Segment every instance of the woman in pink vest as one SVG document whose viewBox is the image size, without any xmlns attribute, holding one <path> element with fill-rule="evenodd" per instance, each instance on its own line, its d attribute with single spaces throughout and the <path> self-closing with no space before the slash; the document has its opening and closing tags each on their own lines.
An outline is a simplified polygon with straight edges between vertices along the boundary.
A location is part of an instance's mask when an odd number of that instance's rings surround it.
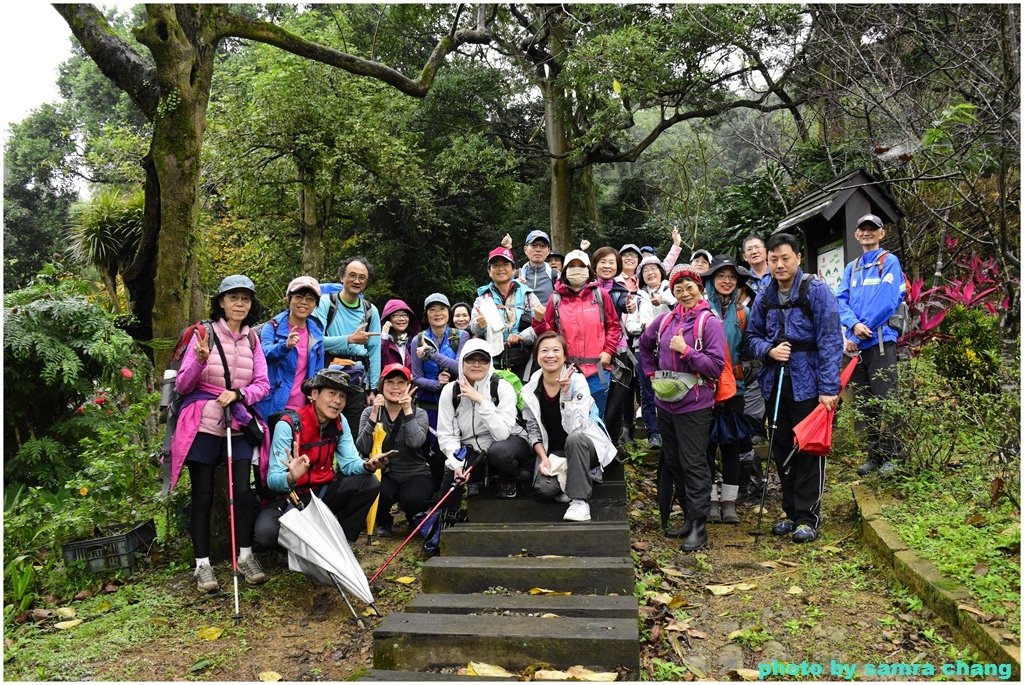
<svg viewBox="0 0 1024 685">
<path fill-rule="evenodd" d="M 565 256 L 564 267 L 555 284 L 553 293 L 547 304 L 544 319 L 532 323 L 537 335 L 549 330 L 559 332 L 568 342 L 567 363 L 572 363 L 586 377 L 591 394 L 602 418 L 604 417 L 609 381 L 608 371 L 622 335 L 622 327 L 611 296 L 599 286 L 588 255 L 580 250 L 573 250 Z"/>
<path fill-rule="evenodd" d="M 269 392 L 266 360 L 257 336 L 249 330 L 260 318 L 260 308 L 255 298 L 255 287 L 250 279 L 242 275 L 231 275 L 221 282 L 218 294 L 211 298 L 212 339 L 208 338 L 206 325 L 199 327 L 188 345 L 175 381 L 176 388 L 183 400 L 171 449 L 174 483 L 183 463 L 188 467 L 191 486 L 191 512 L 190 529 L 196 560 L 197 588 L 204 592 L 217 592 L 219 587 L 209 560 L 210 520 L 215 470 L 227 461 L 228 448 L 226 435 L 225 410 L 230 413 L 232 424 L 232 477 L 236 540 L 239 547 L 238 566 L 249 584 L 263 583 L 266 577 L 252 552 L 253 526 L 250 492 L 250 464 L 254 449 L 242 432 L 242 427 L 257 419 L 252 406 Z"/>
</svg>

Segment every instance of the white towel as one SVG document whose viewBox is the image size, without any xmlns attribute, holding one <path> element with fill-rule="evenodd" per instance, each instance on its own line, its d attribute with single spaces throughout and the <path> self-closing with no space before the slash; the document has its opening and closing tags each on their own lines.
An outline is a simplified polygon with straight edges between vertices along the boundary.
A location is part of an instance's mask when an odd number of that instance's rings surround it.
<svg viewBox="0 0 1024 685">
<path fill-rule="evenodd" d="M 564 493 L 566 489 L 567 471 L 567 459 L 557 455 L 547 455 L 551 466 L 551 475 L 556 476 L 561 490 Z"/>
<path fill-rule="evenodd" d="M 492 298 L 484 297 L 479 299 L 481 299 L 480 310 L 486 321 L 487 325 L 484 338 L 488 346 L 488 350 L 492 357 L 497 356 L 503 353 L 505 345 L 504 336 L 504 320 Z"/>
</svg>

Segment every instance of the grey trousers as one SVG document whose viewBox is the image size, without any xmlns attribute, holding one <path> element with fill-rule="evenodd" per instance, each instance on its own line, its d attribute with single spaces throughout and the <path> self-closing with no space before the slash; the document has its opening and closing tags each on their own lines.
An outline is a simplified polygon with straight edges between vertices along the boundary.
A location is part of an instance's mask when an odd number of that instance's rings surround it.
<svg viewBox="0 0 1024 685">
<path fill-rule="evenodd" d="M 567 459 L 567 465 L 565 494 L 572 499 L 589 500 L 592 494 L 593 484 L 590 474 L 590 469 L 595 468 L 600 463 L 593 443 L 590 438 L 581 433 L 574 433 L 568 436 L 562 453 L 554 453 Z M 557 478 L 538 474 L 535 484 L 536 489 L 540 495 L 548 497 L 556 497 L 561 491 Z"/>
</svg>

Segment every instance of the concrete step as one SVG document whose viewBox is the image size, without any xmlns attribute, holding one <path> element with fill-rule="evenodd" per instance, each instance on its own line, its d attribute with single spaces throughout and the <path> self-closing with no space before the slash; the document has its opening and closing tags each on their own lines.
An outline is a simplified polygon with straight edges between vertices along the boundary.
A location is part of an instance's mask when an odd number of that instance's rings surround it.
<svg viewBox="0 0 1024 685">
<path fill-rule="evenodd" d="M 568 591 L 579 594 L 609 594 L 632 595 L 635 583 L 631 557 L 569 557 L 547 558 L 517 557 L 441 557 L 430 558 L 422 567 L 421 582 L 424 593 L 468 593 L 479 592 L 498 586 L 514 590 L 526 591 L 535 587 L 556 591 Z"/>
<path fill-rule="evenodd" d="M 504 678 L 458 675 L 450 673 L 431 671 L 407 671 L 376 669 L 371 669 L 368 673 L 357 680 L 362 681 L 389 682 L 418 681 L 510 681 L 519 679 L 514 677 Z"/>
<path fill-rule="evenodd" d="M 627 495 L 625 483 L 620 477 L 616 479 L 606 479 L 600 483 L 594 483 L 592 497 L 594 499 L 613 499 L 620 498 L 625 499 Z M 471 499 L 470 502 L 480 499 L 497 499 L 498 488 L 496 479 L 491 484 L 485 485 L 482 489 L 480 495 Z M 533 488 L 520 484 L 518 499 L 541 499 L 534 494 Z"/>
<path fill-rule="evenodd" d="M 580 595 L 563 596 L 518 594 L 514 595 L 470 594 L 420 594 L 403 609 L 407 613 L 455 614 L 534 614 L 538 615 L 550 613 L 565 617 L 616 618 L 638 618 L 638 605 L 635 597 L 626 595 L 614 596 Z"/>
<path fill-rule="evenodd" d="M 560 617 L 552 618 L 501 616 L 445 615 L 413 613 L 391 613 L 374 632 L 374 667 L 378 669 L 412 670 L 463 665 L 473 660 L 500 666 L 510 671 L 518 671 L 530 665 L 545 662 L 560 670 L 578 664 L 596 671 L 611 671 L 623 667 L 630 669 L 630 680 L 639 677 L 639 645 L 638 622 L 636 618 L 606 619 Z"/>
<path fill-rule="evenodd" d="M 474 523 L 496 523 L 557 522 L 562 521 L 568 505 L 551 500 L 532 497 L 518 497 L 514 499 L 492 499 L 484 497 L 470 499 L 468 503 L 468 512 L 469 520 Z M 626 521 L 626 503 L 624 497 L 610 499 L 590 499 L 591 521 Z"/>
<path fill-rule="evenodd" d="M 537 556 L 552 554 L 571 556 L 630 556 L 630 529 L 625 521 L 592 521 L 580 523 L 564 522 L 536 523 L 461 523 L 444 530 L 441 537 L 441 553 L 445 556 L 502 556 L 527 554 Z"/>
</svg>

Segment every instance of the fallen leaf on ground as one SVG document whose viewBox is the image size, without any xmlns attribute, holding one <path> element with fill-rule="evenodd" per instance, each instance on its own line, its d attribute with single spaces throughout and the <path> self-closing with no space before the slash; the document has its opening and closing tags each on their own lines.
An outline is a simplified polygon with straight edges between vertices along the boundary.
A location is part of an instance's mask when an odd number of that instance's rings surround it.
<svg viewBox="0 0 1024 685">
<path fill-rule="evenodd" d="M 87 589 L 81 591 L 75 595 L 74 600 L 82 600 L 90 598 L 93 596 L 93 592 Z"/>
<path fill-rule="evenodd" d="M 216 640 L 223 634 L 224 630 L 221 628 L 214 626 L 209 626 L 200 629 L 196 632 L 198 637 L 205 640 Z"/>
<path fill-rule="evenodd" d="M 631 543 L 632 548 L 638 551 L 649 551 L 651 547 L 651 544 L 646 542 L 639 541 Z"/>
<path fill-rule="evenodd" d="M 833 554 L 841 552 L 840 548 L 831 545 L 827 545 L 820 548 L 820 549 L 825 552 Z"/>
<path fill-rule="evenodd" d="M 706 585 L 706 589 L 710 591 L 715 596 L 725 596 L 734 592 L 736 588 L 734 585 Z"/>
<path fill-rule="evenodd" d="M 675 568 L 670 567 L 662 568 L 662 572 L 666 575 L 674 577 L 684 577 L 684 574 L 679 570 Z"/>
<path fill-rule="evenodd" d="M 732 678 L 738 678 L 745 681 L 755 681 L 759 680 L 759 673 L 757 670 L 740 668 L 741 669 L 731 669 L 725 674 Z"/>
<path fill-rule="evenodd" d="M 794 585 L 789 588 L 786 592 L 787 594 L 796 595 L 800 595 L 804 593 L 803 589 L 801 587 Z"/>
<path fill-rule="evenodd" d="M 758 564 L 763 567 L 775 569 L 781 565 L 777 562 L 773 561 L 763 561 Z"/>
<path fill-rule="evenodd" d="M 708 635 L 704 632 L 697 630 L 692 629 L 688 631 L 688 636 L 699 639 L 708 639 Z"/>
<path fill-rule="evenodd" d="M 407 576 L 403 576 L 395 579 L 395 583 L 396 582 L 407 585 L 413 583 L 416 579 L 413 577 Z"/>
<path fill-rule="evenodd" d="M 584 681 L 595 682 L 610 682 L 616 680 L 617 674 L 613 672 L 595 672 L 580 666 L 571 666 L 566 672 L 573 678 Z"/>
<path fill-rule="evenodd" d="M 957 608 L 964 611 L 975 615 L 979 617 L 986 618 L 987 616 L 983 611 L 967 605 L 961 604 Z"/>
<path fill-rule="evenodd" d="M 30 616 L 33 621 L 40 621 L 45 620 L 53 616 L 53 611 L 47 609 L 37 608 L 30 611 Z"/>
<path fill-rule="evenodd" d="M 540 595 L 563 596 L 570 596 L 572 593 L 568 591 L 557 591 L 538 587 L 534 587 L 529 590 L 529 595 Z"/>
<path fill-rule="evenodd" d="M 499 666 L 489 664 L 480 662 L 470 662 L 467 667 L 466 675 L 470 676 L 493 677 L 513 677 L 514 674 Z"/>
<path fill-rule="evenodd" d="M 800 565 L 797 563 L 788 561 L 780 560 L 776 563 L 789 567 L 797 567 Z"/>
<path fill-rule="evenodd" d="M 747 634 L 747 630 L 739 629 L 728 634 L 727 639 L 730 641 L 734 640 L 739 637 L 741 637 Z"/>
<path fill-rule="evenodd" d="M 64 630 L 73 628 L 79 625 L 83 622 L 81 619 L 77 619 L 73 620 L 65 621 L 54 624 L 57 629 Z"/>
<path fill-rule="evenodd" d="M 258 674 L 259 680 L 263 682 L 276 682 L 282 680 L 282 676 L 278 673 L 274 671 L 263 671 Z"/>
<path fill-rule="evenodd" d="M 542 618 L 558 618 L 561 616 L 560 615 L 553 613 L 547 612 L 549 613 L 545 613 L 540 616 Z"/>
<path fill-rule="evenodd" d="M 755 589 L 757 585 L 753 583 L 749 583 L 743 582 L 745 583 L 739 583 L 735 585 L 735 589 L 741 591 L 747 591 Z"/>
<path fill-rule="evenodd" d="M 362 611 L 360 615 L 367 617 L 372 617 L 377 615 L 372 607 L 368 607 Z"/>
<path fill-rule="evenodd" d="M 976 512 L 967 517 L 965 521 L 966 524 L 971 526 L 978 527 L 983 527 L 986 522 L 985 516 L 979 512 Z"/>
<path fill-rule="evenodd" d="M 681 660 L 682 665 L 692 672 L 694 676 L 701 680 L 707 680 L 707 676 L 705 672 L 688 661 L 682 658 Z"/>
<path fill-rule="evenodd" d="M 73 618 L 77 615 L 77 611 L 71 607 L 62 607 L 57 609 L 56 610 L 56 614 L 61 617 L 69 619 Z"/>
<path fill-rule="evenodd" d="M 689 624 L 670 617 L 665 625 L 665 629 L 669 631 L 686 632 L 690 630 Z"/>
<path fill-rule="evenodd" d="M 193 663 L 189 669 L 189 673 L 195 673 L 207 668 L 213 665 L 213 661 L 207 658 L 201 658 Z"/>
<path fill-rule="evenodd" d="M 102 601 L 97 604 L 94 608 L 96 612 L 100 613 L 104 613 L 112 609 L 113 607 L 112 603 L 108 601 Z"/>
</svg>

